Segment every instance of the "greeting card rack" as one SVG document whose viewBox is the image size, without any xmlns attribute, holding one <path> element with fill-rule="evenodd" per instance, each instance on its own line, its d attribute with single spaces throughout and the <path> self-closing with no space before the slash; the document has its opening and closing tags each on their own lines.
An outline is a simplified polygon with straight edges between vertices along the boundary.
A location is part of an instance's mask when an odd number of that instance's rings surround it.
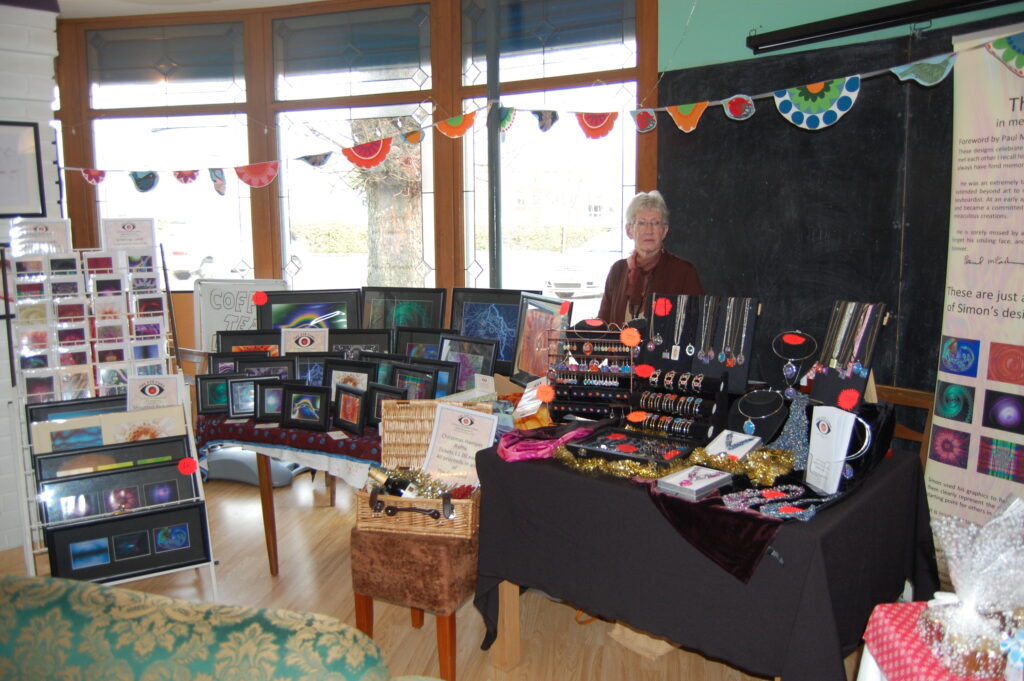
<svg viewBox="0 0 1024 681">
<path fill-rule="evenodd" d="M 23 547 L 28 574 L 38 574 L 38 557 L 47 556 L 51 575 L 85 580 L 115 583 L 179 570 L 207 568 L 214 600 L 218 594 L 202 483 L 197 466 L 188 393 L 167 349 L 173 332 L 167 326 L 168 297 L 161 287 L 154 249 L 82 250 L 20 254 L 11 260 L 6 248 L 0 250 L 0 264 L 14 276 L 3 282 L 13 397 L 7 402 L 16 464 Z M 176 396 L 157 408 L 129 408 L 128 385 L 133 375 L 132 388 L 152 399 L 165 389 Z"/>
<path fill-rule="evenodd" d="M 548 408 L 556 420 L 570 414 L 594 420 L 623 415 L 628 411 L 633 378 L 632 351 L 621 342 L 620 331 L 573 329 L 547 331 L 548 365 L 548 378 L 555 391 L 555 398 Z"/>
</svg>

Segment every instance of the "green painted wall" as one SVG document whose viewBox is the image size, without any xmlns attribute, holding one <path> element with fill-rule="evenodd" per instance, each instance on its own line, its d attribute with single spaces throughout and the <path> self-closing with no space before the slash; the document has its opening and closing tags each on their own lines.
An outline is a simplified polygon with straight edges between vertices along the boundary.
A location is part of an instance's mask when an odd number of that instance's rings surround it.
<svg viewBox="0 0 1024 681">
<path fill-rule="evenodd" d="M 755 57 L 744 42 L 751 32 L 763 33 L 895 4 L 878 0 L 820 0 L 816 2 L 805 0 L 659 0 L 659 71 L 668 71 L 710 64 L 738 61 Z M 1024 11 L 1024 2 L 1016 2 L 994 9 L 972 12 L 934 20 L 930 26 L 918 26 L 923 30 L 945 27 Z M 905 36 L 911 28 L 904 26 L 816 44 L 802 48 L 767 53 L 771 55 Z"/>
</svg>

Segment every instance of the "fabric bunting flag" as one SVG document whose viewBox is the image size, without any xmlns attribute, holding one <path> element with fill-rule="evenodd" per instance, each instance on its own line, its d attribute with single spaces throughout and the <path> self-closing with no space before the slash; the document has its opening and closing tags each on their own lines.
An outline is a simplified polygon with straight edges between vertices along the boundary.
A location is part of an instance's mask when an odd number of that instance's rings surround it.
<svg viewBox="0 0 1024 681">
<path fill-rule="evenodd" d="M 1024 76 L 1024 32 L 998 39 L 985 45 L 985 49 L 999 60 L 1014 73 L 1019 76 Z"/>
<path fill-rule="evenodd" d="M 105 179 L 106 173 L 105 171 L 96 169 L 81 169 L 81 173 L 84 179 L 90 184 L 97 185 Z"/>
<path fill-rule="evenodd" d="M 239 179 L 246 184 L 251 187 L 257 188 L 269 185 L 277 176 L 279 169 L 279 161 L 272 161 L 268 162 L 259 163 L 236 167 L 234 169 Z"/>
<path fill-rule="evenodd" d="M 137 191 L 144 193 L 149 191 L 157 186 L 159 178 L 156 172 L 150 171 L 131 171 L 129 175 Z"/>
<path fill-rule="evenodd" d="M 475 120 L 476 111 L 459 116 L 456 116 L 436 123 L 437 129 L 449 138 L 458 138 L 464 135 L 472 126 Z"/>
<path fill-rule="evenodd" d="M 539 128 L 541 132 L 546 132 L 552 128 L 559 118 L 558 112 L 551 110 L 534 110 L 532 112 L 538 121 Z"/>
<path fill-rule="evenodd" d="M 178 182 L 182 184 L 189 184 L 193 182 L 198 178 L 199 172 L 198 170 L 189 170 L 185 171 L 180 170 L 172 172 L 173 175 Z"/>
<path fill-rule="evenodd" d="M 951 71 L 956 59 L 956 53 L 948 53 L 905 65 L 890 68 L 890 71 L 902 81 L 913 80 L 919 84 L 928 87 L 933 86 L 943 81 Z"/>
<path fill-rule="evenodd" d="M 657 118 L 654 109 L 644 109 L 634 110 L 630 112 L 639 133 L 644 133 L 649 132 L 655 129 L 657 125 Z"/>
<path fill-rule="evenodd" d="M 217 168 L 210 168 L 209 172 L 212 183 L 215 190 L 219 195 L 224 196 L 226 192 L 226 178 L 223 169 Z"/>
<path fill-rule="evenodd" d="M 418 144 L 422 142 L 425 133 L 421 130 L 415 130 L 409 132 L 403 133 L 402 138 L 408 143 L 413 145 Z"/>
<path fill-rule="evenodd" d="M 597 139 L 606 136 L 613 128 L 618 115 L 615 111 L 606 113 L 577 113 L 575 114 L 581 128 L 586 136 L 591 139 Z"/>
<path fill-rule="evenodd" d="M 780 114 L 795 126 L 808 130 L 819 130 L 834 124 L 851 109 L 856 100 L 860 90 L 861 79 L 858 75 L 823 82 L 819 82 L 775 92 L 774 97 L 775 103 Z"/>
<path fill-rule="evenodd" d="M 300 160 L 304 161 L 311 166 L 318 168 L 323 166 L 328 162 L 331 157 L 333 152 L 327 152 L 323 153 L 301 156 Z"/>
<path fill-rule="evenodd" d="M 727 117 L 733 120 L 746 120 L 755 114 L 755 107 L 752 98 L 746 95 L 737 94 L 722 101 L 723 109 Z"/>
<path fill-rule="evenodd" d="M 512 125 L 515 119 L 516 109 L 513 107 L 499 107 L 499 128 L 500 132 L 506 132 Z"/>
<path fill-rule="evenodd" d="M 393 138 L 389 137 L 384 139 L 362 144 L 349 148 L 342 148 L 342 153 L 350 162 L 359 167 L 366 169 L 374 167 L 382 163 L 387 157 L 390 152 Z"/>
<path fill-rule="evenodd" d="M 667 107 L 667 111 L 679 129 L 687 133 L 691 132 L 695 130 L 702 115 L 707 108 L 709 103 L 706 101 Z"/>
</svg>

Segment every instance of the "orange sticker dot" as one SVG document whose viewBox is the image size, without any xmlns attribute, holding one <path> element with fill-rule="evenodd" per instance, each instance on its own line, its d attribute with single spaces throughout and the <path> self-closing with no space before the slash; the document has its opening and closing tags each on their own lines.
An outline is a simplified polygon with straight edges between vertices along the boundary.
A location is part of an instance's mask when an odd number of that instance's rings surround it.
<svg viewBox="0 0 1024 681">
<path fill-rule="evenodd" d="M 634 369 L 634 374 L 640 378 L 648 378 L 652 375 L 654 371 L 654 366 L 647 364 L 638 364 Z"/>
<path fill-rule="evenodd" d="M 638 423 L 643 421 L 648 415 L 648 413 L 644 411 L 633 411 L 626 415 L 626 420 L 627 420 L 633 423 Z"/>
<path fill-rule="evenodd" d="M 538 386 L 536 392 L 537 398 L 544 403 L 551 403 L 555 397 L 555 390 L 551 385 L 543 384 Z"/>
<path fill-rule="evenodd" d="M 636 328 L 628 327 L 621 330 L 619 338 L 624 345 L 631 348 L 639 345 L 641 341 L 641 337 L 640 333 Z"/>
<path fill-rule="evenodd" d="M 178 470 L 183 475 L 191 475 L 195 473 L 198 468 L 198 464 L 194 458 L 184 458 L 178 461 Z"/>
<path fill-rule="evenodd" d="M 559 312 L 560 316 L 565 316 L 569 314 L 571 309 L 571 303 L 568 301 L 562 301 Z"/>
<path fill-rule="evenodd" d="M 253 293 L 252 300 L 255 305 L 261 306 L 267 303 L 268 297 L 265 291 L 258 291 Z"/>
<path fill-rule="evenodd" d="M 656 316 L 667 316 L 671 311 L 673 307 L 672 302 L 667 298 L 657 298 L 654 303 L 653 309 Z"/>
</svg>

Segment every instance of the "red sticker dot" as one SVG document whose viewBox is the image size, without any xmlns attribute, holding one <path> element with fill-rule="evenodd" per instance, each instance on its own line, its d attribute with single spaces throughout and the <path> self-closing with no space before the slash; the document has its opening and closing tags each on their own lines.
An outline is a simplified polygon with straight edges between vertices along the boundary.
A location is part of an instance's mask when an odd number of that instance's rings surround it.
<svg viewBox="0 0 1024 681">
<path fill-rule="evenodd" d="M 779 490 L 766 490 L 761 493 L 762 497 L 766 499 L 775 499 L 786 496 L 786 493 Z"/>
<path fill-rule="evenodd" d="M 784 334 L 782 338 L 783 342 L 789 345 L 800 345 L 806 342 L 805 337 L 797 334 L 792 334 L 788 333 Z"/>
<path fill-rule="evenodd" d="M 674 458 L 680 454 L 680 450 L 674 449 L 665 453 L 664 458 L 666 460 L 670 460 Z"/>
<path fill-rule="evenodd" d="M 632 453 L 637 451 L 637 447 L 629 444 L 621 444 L 614 447 L 619 451 L 625 453 Z"/>
<path fill-rule="evenodd" d="M 584 323 L 589 326 L 596 327 L 604 326 L 604 321 L 598 318 L 584 319 Z"/>
<path fill-rule="evenodd" d="M 837 405 L 844 410 L 851 411 L 856 407 L 860 397 L 860 392 L 857 390 L 852 388 L 848 388 L 841 391 L 837 400 Z"/>
<path fill-rule="evenodd" d="M 198 464 L 194 458 L 184 458 L 178 461 L 178 470 L 183 475 L 191 475 L 195 473 L 198 468 Z"/>
<path fill-rule="evenodd" d="M 253 293 L 252 298 L 253 303 L 258 306 L 261 306 L 267 303 L 268 297 L 265 291 L 258 291 Z"/>
<path fill-rule="evenodd" d="M 571 307 L 571 303 L 568 301 L 563 301 L 560 307 L 559 315 L 563 316 L 568 315 L 570 311 Z"/>
<path fill-rule="evenodd" d="M 640 364 L 635 366 L 634 370 L 634 374 L 640 378 L 649 378 L 652 374 L 654 370 L 654 366 L 647 364 Z"/>
<path fill-rule="evenodd" d="M 614 441 L 623 440 L 627 438 L 626 434 L 622 433 L 611 433 L 606 436 L 606 439 Z"/>
<path fill-rule="evenodd" d="M 667 316 L 671 311 L 673 307 L 672 302 L 667 298 L 659 298 L 655 300 L 653 308 L 655 316 Z"/>
<path fill-rule="evenodd" d="M 805 510 L 797 506 L 789 505 L 785 505 L 778 508 L 778 511 L 782 513 L 789 514 L 798 513 Z"/>
</svg>

